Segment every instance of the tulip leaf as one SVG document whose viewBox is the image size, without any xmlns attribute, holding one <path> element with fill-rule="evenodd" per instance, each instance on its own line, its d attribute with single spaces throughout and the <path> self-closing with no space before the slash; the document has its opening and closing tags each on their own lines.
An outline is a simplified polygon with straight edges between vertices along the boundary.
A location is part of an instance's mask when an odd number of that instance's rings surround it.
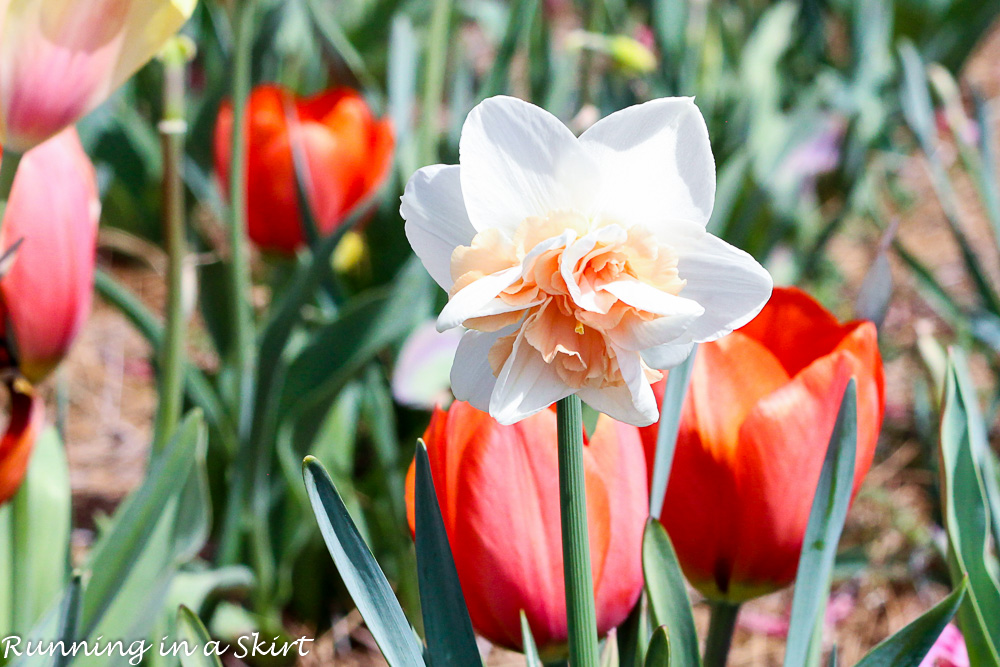
<svg viewBox="0 0 1000 667">
<path fill-rule="evenodd" d="M 1 542 L 11 561 L 0 564 L 0 607 L 0 632 L 10 631 L 14 634 L 22 634 L 28 631 L 60 596 L 68 578 L 69 546 L 71 523 L 71 498 L 68 465 L 63 445 L 55 429 L 50 427 L 43 430 L 35 444 L 24 481 L 10 503 L 0 509 L 5 518 L 0 518 Z"/>
<path fill-rule="evenodd" d="M 524 611 L 520 610 L 520 615 L 523 649 L 527 667 L 543 667 L 543 665 L 528 621 Z"/>
<path fill-rule="evenodd" d="M 320 463 L 312 457 L 306 457 L 303 463 L 303 477 L 315 515 L 325 542 L 345 585 L 389 665 L 393 667 L 416 667 L 424 664 L 421 649 L 409 624 L 385 576 L 359 533 L 329 475 Z"/>
<path fill-rule="evenodd" d="M 956 367 L 956 355 L 954 350 L 950 358 L 946 379 L 941 422 L 941 446 L 944 516 L 949 543 L 949 564 L 954 582 L 969 578 L 968 592 L 958 614 L 972 664 L 996 667 L 1000 664 L 1000 627 L 995 621 L 1000 615 L 1000 587 L 988 565 L 989 549 L 990 512 L 986 496 L 986 488 L 972 443 L 983 426 L 969 420 L 975 406 L 966 400 L 976 401 L 970 387 L 963 390 L 963 375 Z"/>
<path fill-rule="evenodd" d="M 600 667 L 620 667 L 619 650 L 617 638 L 617 631 L 613 628 L 609 633 L 604 643 L 600 659 Z"/>
<path fill-rule="evenodd" d="M 667 631 L 672 638 L 673 650 L 678 667 L 699 667 L 701 663 L 698 638 L 683 575 L 667 532 L 657 519 L 648 519 L 643 538 L 643 569 L 645 577 L 645 586 L 654 623 L 665 628 L 664 639 Z M 650 663 L 649 653 L 644 664 L 667 664 L 656 662 Z M 658 641 L 654 634 L 651 647 Z"/>
<path fill-rule="evenodd" d="M 63 641 L 63 645 L 70 645 L 75 639 L 79 623 L 82 599 L 82 576 L 76 572 L 69 582 L 60 607 L 57 634 L 57 639 Z M 70 663 L 70 655 L 56 654 L 53 667 L 62 667 Z"/>
<path fill-rule="evenodd" d="M 217 654 L 205 649 L 211 641 L 210 635 L 199 617 L 186 606 L 182 605 L 178 608 L 177 621 L 177 627 L 180 640 L 186 644 L 186 650 L 181 650 L 179 656 L 182 667 L 223 667 Z"/>
<path fill-rule="evenodd" d="M 415 458 L 416 477 L 415 490 L 415 536 L 418 579 L 424 628 L 430 665 L 444 667 L 451 665 L 476 665 L 481 663 L 474 632 L 465 601 L 436 494 L 426 447 L 422 441 L 418 441 Z"/>
<path fill-rule="evenodd" d="M 642 594 L 627 618 L 617 630 L 620 659 L 620 663 L 628 667 L 642 667 L 645 655 L 645 650 L 649 642 L 650 627 L 645 594 Z"/>
<path fill-rule="evenodd" d="M 655 457 L 650 489 L 650 515 L 655 518 L 659 518 L 661 514 L 673 459 L 680 422 L 681 411 L 693 368 L 697 347 L 695 346 L 683 362 L 668 373 L 660 409 L 660 417 L 657 434 Z"/>
<path fill-rule="evenodd" d="M 967 583 L 964 579 L 959 586 L 947 597 L 928 611 L 873 649 L 857 663 L 856 667 L 918 667 L 958 609 L 965 595 Z"/>
<path fill-rule="evenodd" d="M 811 644 L 820 640 L 816 632 L 822 621 L 831 582 L 836 552 L 852 496 L 857 439 L 857 404 L 855 379 L 851 378 L 846 387 L 826 454 L 814 498 L 804 538 L 796 579 L 787 645 L 784 662 L 785 667 L 802 667 L 811 663 Z"/>
<path fill-rule="evenodd" d="M 665 626 L 661 626 L 654 631 L 647 651 L 644 663 L 645 667 L 670 667 L 671 663 L 671 643 L 669 637 L 669 629 Z"/>
<path fill-rule="evenodd" d="M 828 667 L 838 667 L 839 660 L 838 655 L 838 649 L 836 644 L 834 644 L 831 649 L 831 650 L 828 662 Z"/>
</svg>

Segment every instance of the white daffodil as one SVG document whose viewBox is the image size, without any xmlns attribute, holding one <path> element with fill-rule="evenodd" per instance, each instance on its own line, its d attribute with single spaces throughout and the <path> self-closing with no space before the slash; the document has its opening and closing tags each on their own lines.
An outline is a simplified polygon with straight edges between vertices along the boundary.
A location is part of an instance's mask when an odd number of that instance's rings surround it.
<svg viewBox="0 0 1000 667">
<path fill-rule="evenodd" d="M 596 409 L 624 422 L 647 426 L 659 415 L 650 384 L 689 354 L 693 343 L 712 341 L 745 324 L 757 314 L 771 294 L 772 278 L 750 255 L 705 232 L 715 195 L 715 169 L 705 121 L 691 98 L 659 99 L 619 111 L 598 122 L 578 138 L 549 112 L 514 98 L 494 97 L 473 108 L 462 129 L 459 166 L 435 165 L 418 170 L 407 184 L 401 207 L 408 239 L 430 274 L 451 295 L 438 320 L 438 328 L 466 327 L 452 369 L 452 392 L 505 424 L 516 422 L 573 393 Z"/>
</svg>

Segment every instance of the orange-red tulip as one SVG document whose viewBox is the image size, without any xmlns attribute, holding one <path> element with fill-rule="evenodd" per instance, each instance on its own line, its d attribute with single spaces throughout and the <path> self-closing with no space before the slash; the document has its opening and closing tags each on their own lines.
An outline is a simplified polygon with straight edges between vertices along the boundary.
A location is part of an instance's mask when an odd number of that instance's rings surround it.
<svg viewBox="0 0 1000 667">
<path fill-rule="evenodd" d="M 16 365 L 24 377 L 34 383 L 44 378 L 65 355 L 89 313 L 92 291 L 97 229 L 100 206 L 94 169 L 83 149 L 75 130 L 69 129 L 26 153 L 17 172 L 0 233 L 0 249 L 6 250 L 18 240 L 22 240 L 9 272 L 0 281 L 0 365 Z"/>
<path fill-rule="evenodd" d="M 0 0 L 0 142 L 9 149 L 24 152 L 61 131 L 95 108 L 161 49 L 168 39 L 179 30 L 196 7 L 196 0 Z"/>
<path fill-rule="evenodd" d="M 567 629 L 561 537 L 556 414 L 546 410 L 511 426 L 503 426 L 465 402 L 454 402 L 447 412 L 436 409 L 425 436 L 432 474 L 459 577 L 474 627 L 480 634 L 503 647 L 522 647 L 519 613 L 523 609 L 541 650 L 559 651 L 567 639 Z M 641 542 L 648 506 L 645 464 L 637 428 L 601 416 L 594 434 L 583 450 L 598 628 L 602 634 L 623 622 L 636 602 L 642 589 Z M 415 524 L 414 489 L 415 470 L 412 465 L 407 481 L 407 503 L 411 531 Z"/>
<path fill-rule="evenodd" d="M 683 408 L 677 446 L 661 519 L 673 542 L 684 571 L 691 583 L 708 597 L 738 602 L 782 588 L 793 580 L 818 479 L 843 393 L 851 376 L 857 378 L 858 434 L 854 488 L 856 494 L 871 464 L 884 412 L 884 379 L 875 326 L 869 322 L 840 323 L 808 295 L 796 289 L 775 289 L 771 300 L 752 322 L 721 340 L 701 346 L 696 353 L 690 386 Z M 657 429 L 655 425 L 642 430 L 648 458 L 653 456 Z"/>
<path fill-rule="evenodd" d="M 10 388 L 11 400 L 10 416 L 6 431 L 0 440 L 0 506 L 13 497 L 24 478 L 29 462 L 33 444 L 44 422 L 44 401 L 28 387 L 19 386 L 22 382 L 14 382 Z"/>
<path fill-rule="evenodd" d="M 247 123 L 247 220 L 249 236 L 261 249 L 287 255 L 292 254 L 304 245 L 305 237 L 298 204 L 296 178 L 291 141 L 296 141 L 306 159 L 309 175 L 308 194 L 319 233 L 325 235 L 333 231 L 356 204 L 377 188 L 388 174 L 394 142 L 391 126 L 387 119 L 377 120 L 361 96 L 346 88 L 333 89 L 308 99 L 298 98 L 273 83 L 256 87 L 249 99 Z M 227 102 L 220 109 L 215 132 L 215 151 L 216 169 L 224 186 L 228 189 L 230 152 L 233 116 L 231 104 Z"/>
</svg>

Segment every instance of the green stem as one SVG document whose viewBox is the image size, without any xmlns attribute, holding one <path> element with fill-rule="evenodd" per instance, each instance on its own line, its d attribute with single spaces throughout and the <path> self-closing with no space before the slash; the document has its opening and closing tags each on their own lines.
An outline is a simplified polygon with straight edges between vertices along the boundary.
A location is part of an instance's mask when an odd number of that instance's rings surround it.
<svg viewBox="0 0 1000 667">
<path fill-rule="evenodd" d="M 451 14 L 452 0 L 435 0 L 433 6 L 428 44 L 428 51 L 425 68 L 423 97 L 422 102 L 422 132 L 420 144 L 420 159 L 422 166 L 437 162 L 440 127 L 439 117 L 441 102 L 443 97 L 448 47 L 450 42 L 449 31 Z"/>
<path fill-rule="evenodd" d="M 22 154 L 9 149 L 4 149 L 2 157 L 0 160 L 0 231 L 2 231 L 3 220 L 5 216 L 5 209 L 11 193 L 16 173 L 22 158 Z M 8 247 L 18 240 L 13 238 L 7 245 Z"/>
<path fill-rule="evenodd" d="M 570 662 L 575 667 L 597 667 L 599 658 L 596 616 L 589 542 L 583 453 L 583 431 L 581 402 L 575 394 L 559 401 L 557 407 L 558 443 L 562 537 Z"/>
<path fill-rule="evenodd" d="M 725 667 L 730 649 L 738 615 L 741 605 L 723 601 L 711 601 L 711 614 L 709 630 L 706 643 L 706 649 L 702 667 Z"/>
<path fill-rule="evenodd" d="M 185 197 L 183 178 L 184 145 L 187 128 L 185 118 L 185 77 L 188 52 L 180 39 L 176 38 L 164 52 L 164 116 L 159 126 L 163 155 L 163 206 L 168 264 L 165 338 L 161 347 L 159 401 L 152 450 L 154 456 L 162 451 L 180 420 L 183 403 L 184 347 L 185 329 L 183 276 L 186 252 Z"/>
<path fill-rule="evenodd" d="M 227 267 L 231 301 L 231 326 L 233 338 L 230 352 L 232 376 L 236 394 L 230 397 L 235 419 L 239 448 L 220 539 L 220 560 L 224 565 L 238 562 L 243 520 L 247 509 L 246 500 L 251 477 L 247 468 L 253 463 L 249 459 L 255 368 L 254 345 L 254 322 L 250 299 L 251 283 L 246 236 L 246 109 L 251 87 L 251 65 L 256 0 L 239 0 L 233 7 L 234 39 L 234 63 L 232 81 L 233 124 L 230 150 L 229 231 L 230 260 Z"/>
<path fill-rule="evenodd" d="M 251 87 L 251 66 L 256 4 L 255 0 L 241 0 L 234 5 L 234 64 L 232 82 L 232 98 L 233 120 L 230 157 L 230 209 L 228 237 L 231 255 L 228 270 L 232 306 L 231 310 L 233 341 L 232 353 L 238 433 L 242 439 L 248 436 L 253 402 L 254 350 L 254 326 L 251 302 L 251 283 L 246 234 L 246 199 L 247 145 L 246 135 L 247 105 Z"/>
</svg>

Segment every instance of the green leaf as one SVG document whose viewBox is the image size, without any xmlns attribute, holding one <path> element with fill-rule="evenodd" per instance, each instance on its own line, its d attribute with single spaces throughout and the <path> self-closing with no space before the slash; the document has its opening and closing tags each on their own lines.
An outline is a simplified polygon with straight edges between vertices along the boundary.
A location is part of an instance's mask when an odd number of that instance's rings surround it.
<svg viewBox="0 0 1000 667">
<path fill-rule="evenodd" d="M 617 630 L 620 659 L 620 663 L 628 667 L 641 667 L 644 661 L 646 648 L 650 640 L 650 627 L 645 594 L 643 593 L 628 617 Z"/>
<path fill-rule="evenodd" d="M 665 626 L 661 626 L 654 631 L 646 655 L 644 663 L 645 667 L 670 667 L 671 663 L 671 643 L 669 637 L 669 629 Z"/>
<path fill-rule="evenodd" d="M 59 598 L 69 576 L 69 548 L 71 524 L 71 497 L 68 465 L 63 445 L 55 429 L 50 427 L 44 430 L 35 445 L 24 482 L 6 510 L 10 512 L 10 532 L 2 541 L 10 545 L 11 554 L 9 583 L 5 583 L 0 591 L 0 597 L 9 600 L 12 614 L 10 629 L 14 635 L 26 633 Z"/>
<path fill-rule="evenodd" d="M 524 611 L 521 609 L 520 614 L 523 648 L 527 667 L 544 667 L 541 659 L 526 616 Z"/>
<path fill-rule="evenodd" d="M 814 636 L 826 608 L 837 549 L 852 495 L 857 439 L 857 411 L 856 384 L 853 377 L 846 387 L 827 451 L 812 505 L 804 539 L 796 579 L 788 638 L 784 662 L 785 667 L 800 667 L 809 664 L 810 645 L 820 639 Z"/>
<path fill-rule="evenodd" d="M 222 664 L 217 654 L 210 651 L 206 652 L 206 647 L 212 641 L 207 630 L 198 616 L 187 607 L 182 605 L 178 608 L 177 623 L 179 638 L 194 650 L 191 655 L 187 655 L 188 651 L 180 651 L 180 659 L 182 667 L 221 667 Z"/>
<path fill-rule="evenodd" d="M 75 639 L 79 623 L 82 599 L 82 583 L 81 576 L 78 572 L 72 578 L 63 597 L 60 607 L 57 634 L 57 638 L 63 641 L 63 646 L 70 646 Z M 54 667 L 62 667 L 70 662 L 71 657 L 67 655 L 57 654 L 54 663 Z"/>
<path fill-rule="evenodd" d="M 949 540 L 949 564 L 954 584 L 968 577 L 969 585 L 968 593 L 958 613 L 959 621 L 972 662 L 978 666 L 997 667 L 1000 663 L 1000 626 L 995 622 L 1000 616 L 1000 588 L 987 563 L 990 519 L 984 483 L 971 443 L 972 434 L 980 427 L 970 424 L 970 407 L 965 401 L 953 353 L 950 358 L 946 380 L 941 423 L 941 468 L 943 475 L 942 496 L 945 524 Z"/>
<path fill-rule="evenodd" d="M 681 411 L 693 368 L 697 347 L 693 347 L 691 352 L 685 361 L 670 371 L 667 377 L 663 398 L 661 402 L 653 472 L 651 479 L 650 498 L 650 516 L 658 519 L 661 514 L 677 439 Z"/>
<path fill-rule="evenodd" d="M 654 623 L 663 627 L 665 642 L 667 633 L 673 638 L 673 651 L 678 667 L 700 667 L 699 643 L 683 576 L 668 534 L 658 520 L 648 519 L 643 538 L 643 569 L 645 577 L 645 586 Z M 647 653 L 645 665 L 667 664 L 659 662 L 650 662 L 651 656 Z M 649 651 L 658 641 L 655 633 Z"/>
<path fill-rule="evenodd" d="M 617 638 L 617 631 L 613 628 L 609 633 L 605 641 L 600 660 L 600 667 L 620 667 L 618 643 Z"/>
<path fill-rule="evenodd" d="M 418 577 L 422 612 L 429 658 L 432 665 L 444 667 L 451 665 L 477 665 L 481 663 L 474 632 L 465 601 L 436 494 L 426 448 L 423 441 L 418 441 L 416 451 L 415 516 L 416 528 L 415 535 Z"/>
<path fill-rule="evenodd" d="M 873 649 L 857 663 L 856 667 L 918 667 L 958 609 L 965 595 L 967 582 L 963 581 L 950 595 L 914 621 Z"/>
<path fill-rule="evenodd" d="M 322 465 L 311 456 L 303 461 L 303 475 L 313 509 L 329 551 L 347 588 L 388 663 L 393 667 L 416 667 L 424 664 L 420 647 L 382 571 L 358 532 L 340 496 Z"/>
</svg>

